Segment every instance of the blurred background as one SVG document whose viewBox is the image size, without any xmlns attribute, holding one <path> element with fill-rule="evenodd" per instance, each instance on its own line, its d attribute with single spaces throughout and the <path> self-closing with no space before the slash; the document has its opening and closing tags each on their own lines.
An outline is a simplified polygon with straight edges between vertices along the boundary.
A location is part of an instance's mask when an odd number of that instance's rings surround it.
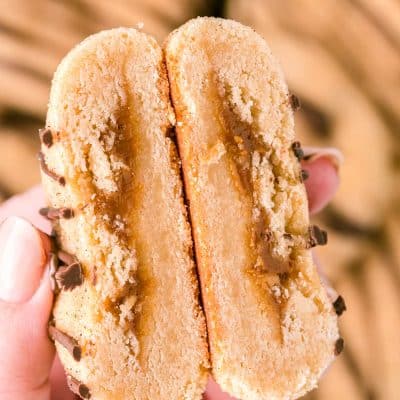
<svg viewBox="0 0 400 400">
<path fill-rule="evenodd" d="M 336 146 L 344 152 L 345 160 L 341 170 L 342 185 L 331 206 L 315 219 L 330 231 L 329 246 L 317 249 L 328 275 L 347 303 L 348 310 L 340 319 L 346 349 L 323 378 L 319 388 L 306 397 L 313 400 L 348 399 L 400 399 L 400 112 L 400 2 L 396 0 L 157 0 L 0 0 L 0 197 L 1 201 L 39 182 L 39 171 L 36 156 L 39 146 L 37 129 L 44 126 L 46 107 L 52 75 L 61 58 L 76 44 L 89 34 L 110 27 L 144 25 L 143 30 L 154 35 L 161 43 L 169 32 L 190 18 L 200 15 L 211 15 L 232 18 L 251 26 L 264 36 L 283 66 L 291 91 L 300 98 L 303 107 L 296 114 L 297 133 L 303 144 L 315 146 Z"/>
</svg>

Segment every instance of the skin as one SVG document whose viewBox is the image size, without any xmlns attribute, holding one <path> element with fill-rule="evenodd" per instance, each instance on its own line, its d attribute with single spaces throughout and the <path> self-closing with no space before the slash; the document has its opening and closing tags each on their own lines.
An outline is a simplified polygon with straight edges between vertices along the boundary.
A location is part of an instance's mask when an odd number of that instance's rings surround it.
<svg viewBox="0 0 400 400">
<path fill-rule="evenodd" d="M 50 249 L 50 243 L 48 237 L 51 227 L 47 220 L 40 216 L 37 210 L 47 204 L 40 185 L 36 187 L 3 203 L 0 208 L 0 222 L 11 216 L 21 216 L 34 225 L 38 230 L 32 228 L 32 237 L 23 250 L 24 263 L 28 263 L 29 271 L 29 279 L 22 290 L 24 295 L 20 301 L 8 301 L 0 300 L 0 321 L 7 321 L 7 323 L 0 322 L 0 398 L 4 400 L 50 400 L 72 400 L 77 398 L 68 390 L 63 369 L 55 353 L 54 347 L 47 335 L 47 323 L 50 315 L 53 298 L 47 273 L 48 253 Z M 310 212 L 314 214 L 322 209 L 332 198 L 339 184 L 337 165 L 328 157 L 324 156 L 302 164 L 304 169 L 311 175 L 306 182 Z M 222 392 L 216 383 L 210 378 L 203 400 L 235 400 Z M 5 268 L 1 261 L 0 268 Z"/>
</svg>

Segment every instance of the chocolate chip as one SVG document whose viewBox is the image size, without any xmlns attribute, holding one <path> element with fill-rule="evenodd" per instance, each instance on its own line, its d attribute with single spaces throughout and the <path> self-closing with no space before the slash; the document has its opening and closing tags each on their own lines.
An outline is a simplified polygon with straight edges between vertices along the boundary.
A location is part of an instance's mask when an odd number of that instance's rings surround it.
<svg viewBox="0 0 400 400">
<path fill-rule="evenodd" d="M 38 157 L 42 171 L 51 178 L 57 181 L 60 185 L 65 186 L 66 182 L 64 177 L 58 175 L 54 172 L 49 169 L 45 160 L 44 154 L 42 152 L 38 152 Z"/>
<path fill-rule="evenodd" d="M 309 178 L 309 172 L 305 170 L 301 170 L 301 181 L 303 182 Z"/>
<path fill-rule="evenodd" d="M 342 315 L 345 310 L 346 312 L 346 305 L 344 300 L 342 296 L 339 295 L 338 297 L 333 304 L 335 311 L 338 316 Z"/>
<path fill-rule="evenodd" d="M 299 141 L 293 142 L 291 147 L 294 153 L 294 154 L 299 161 L 301 161 L 304 157 L 304 152 L 301 147 L 301 145 Z"/>
<path fill-rule="evenodd" d="M 80 396 L 84 399 L 90 399 L 91 396 L 89 388 L 84 384 L 82 383 L 77 379 L 69 375 L 68 374 L 67 381 L 68 386 L 72 392 Z"/>
<path fill-rule="evenodd" d="M 76 339 L 73 338 L 67 334 L 61 331 L 54 326 L 50 325 L 49 328 L 49 335 L 52 340 L 56 341 L 62 345 L 73 357 L 76 361 L 80 361 L 82 353 L 81 347 L 79 345 Z"/>
<path fill-rule="evenodd" d="M 60 266 L 57 271 L 55 277 L 57 283 L 60 288 L 67 291 L 72 290 L 79 286 L 83 283 L 83 276 L 81 264 L 78 262 L 65 266 Z"/>
<path fill-rule="evenodd" d="M 327 232 L 323 230 L 321 230 L 318 226 L 314 225 L 311 225 L 308 230 L 309 232 L 308 247 L 314 247 L 318 245 L 323 245 L 327 244 Z"/>
<path fill-rule="evenodd" d="M 301 105 L 299 98 L 293 94 L 290 94 L 289 99 L 289 103 L 293 111 L 298 111 L 296 110 L 300 109 Z"/>
<path fill-rule="evenodd" d="M 39 136 L 41 141 L 46 147 L 50 148 L 53 144 L 53 138 L 51 130 L 47 128 L 42 128 L 44 129 L 39 129 Z"/>
<path fill-rule="evenodd" d="M 334 353 L 336 357 L 337 356 L 343 351 L 344 347 L 344 342 L 343 338 L 339 338 L 335 343 Z"/>
<path fill-rule="evenodd" d="M 58 208 L 47 207 L 39 209 L 39 214 L 45 217 L 50 220 L 54 220 L 62 218 L 63 219 L 69 219 L 74 217 L 74 211 L 70 208 L 65 208 L 67 207 Z"/>
</svg>

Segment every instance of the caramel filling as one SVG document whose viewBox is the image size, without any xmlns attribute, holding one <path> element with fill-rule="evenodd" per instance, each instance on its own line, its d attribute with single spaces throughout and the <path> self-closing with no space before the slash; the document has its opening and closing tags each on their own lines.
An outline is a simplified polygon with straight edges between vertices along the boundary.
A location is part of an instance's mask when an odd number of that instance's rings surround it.
<svg viewBox="0 0 400 400">
<path fill-rule="evenodd" d="M 253 105 L 250 111 L 254 118 L 253 122 L 247 122 L 235 111 L 235 105 L 231 100 L 231 89 L 227 84 L 219 91 L 211 89 L 218 106 L 215 111 L 220 125 L 219 136 L 231 165 L 232 177 L 242 195 L 247 196 L 254 210 L 251 231 L 252 241 L 252 247 L 256 248 L 259 259 L 256 263 L 256 267 L 268 272 L 285 273 L 289 271 L 289 267 L 295 256 L 296 248 L 307 249 L 308 233 L 300 234 L 292 233 L 290 227 L 290 221 L 286 220 L 281 230 L 271 229 L 273 213 L 279 213 L 279 194 L 282 190 L 279 185 L 279 180 L 284 180 L 287 185 L 297 185 L 300 181 L 300 175 L 291 175 L 279 167 L 273 159 L 277 157 L 273 145 L 268 146 L 258 133 L 258 129 L 254 126 L 257 112 L 257 102 L 252 100 Z M 254 154 L 257 158 L 259 165 L 263 164 L 262 168 L 268 168 L 270 173 L 269 183 L 272 193 L 272 206 L 269 212 L 260 204 L 259 195 L 262 191 L 260 179 L 257 175 L 260 169 L 256 167 Z"/>
</svg>

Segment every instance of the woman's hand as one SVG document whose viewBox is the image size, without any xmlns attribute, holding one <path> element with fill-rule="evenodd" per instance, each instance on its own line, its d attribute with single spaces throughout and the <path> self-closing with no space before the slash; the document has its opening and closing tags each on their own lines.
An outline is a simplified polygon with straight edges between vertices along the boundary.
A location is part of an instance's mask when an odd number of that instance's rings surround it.
<svg viewBox="0 0 400 400">
<path fill-rule="evenodd" d="M 47 268 L 48 256 L 50 249 L 49 233 L 51 228 L 48 222 L 38 214 L 38 210 L 45 205 L 45 200 L 41 187 L 37 186 L 24 194 L 14 197 L 0 206 L 0 221 L 3 221 L 0 227 L 0 399 L 5 400 L 71 400 L 75 397 L 67 388 L 64 372 L 55 354 L 54 347 L 47 335 L 47 326 L 53 299 Z M 309 172 L 309 177 L 306 183 L 311 214 L 321 210 L 333 196 L 339 184 L 338 165 L 340 158 L 331 152 L 322 151 L 317 149 L 309 160 L 303 162 L 303 168 Z M 204 398 L 208 400 L 233 400 L 228 395 L 224 394 L 214 382 L 210 380 Z"/>
</svg>

